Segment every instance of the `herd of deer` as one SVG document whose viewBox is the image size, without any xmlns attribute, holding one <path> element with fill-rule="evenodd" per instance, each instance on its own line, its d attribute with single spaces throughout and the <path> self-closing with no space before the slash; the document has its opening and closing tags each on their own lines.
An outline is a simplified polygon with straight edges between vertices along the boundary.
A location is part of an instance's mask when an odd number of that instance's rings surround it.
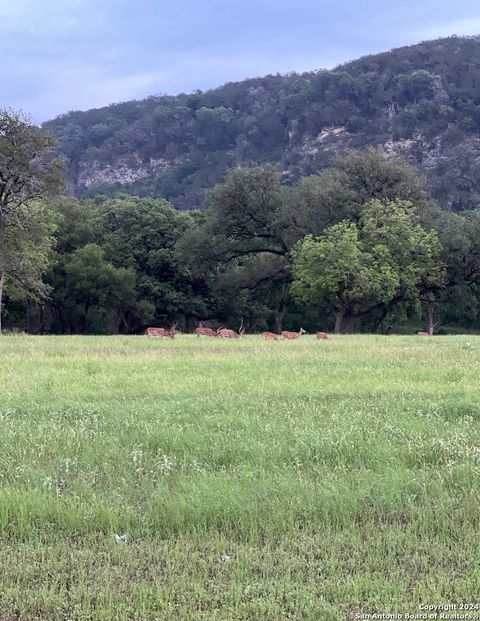
<svg viewBox="0 0 480 621">
<path fill-rule="evenodd" d="M 198 327 L 193 331 L 198 336 L 220 337 L 237 339 L 243 337 L 245 333 L 242 322 L 239 332 L 225 328 L 219 328 L 216 330 L 206 327 Z M 302 327 L 298 332 L 286 331 L 281 332 L 281 335 L 271 332 L 264 332 L 259 335 L 266 340 L 277 340 L 281 337 L 288 340 L 298 339 L 303 334 L 307 333 Z M 146 330 L 145 333 L 148 336 L 154 336 L 174 338 L 176 331 L 176 324 L 173 324 L 170 329 L 153 327 Z M 316 332 L 316 338 L 320 340 L 327 340 L 331 337 L 325 332 Z"/>
<path fill-rule="evenodd" d="M 243 338 L 245 331 L 242 323 L 238 333 L 231 329 L 223 328 L 214 329 L 206 327 L 197 327 L 193 332 L 198 336 L 220 337 L 227 338 Z M 281 337 L 288 340 L 294 340 L 299 338 L 303 334 L 307 333 L 302 327 L 298 332 L 286 331 L 282 331 L 280 335 L 272 332 L 263 332 L 259 335 L 265 340 L 277 340 Z M 154 336 L 174 338 L 176 331 L 176 322 L 169 329 L 158 327 L 147 328 L 145 332 L 146 336 Z M 316 332 L 316 338 L 319 340 L 329 340 L 330 336 L 325 332 Z M 432 336 L 429 332 L 422 332 L 417 332 L 417 336 Z"/>
</svg>

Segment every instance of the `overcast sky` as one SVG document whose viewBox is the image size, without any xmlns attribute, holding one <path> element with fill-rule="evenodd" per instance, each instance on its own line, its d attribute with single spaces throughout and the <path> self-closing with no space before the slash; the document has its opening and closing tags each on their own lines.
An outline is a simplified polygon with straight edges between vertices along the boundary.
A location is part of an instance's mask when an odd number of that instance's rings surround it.
<svg viewBox="0 0 480 621">
<path fill-rule="evenodd" d="M 480 4 L 475 0 L 276 0 L 0 0 L 0 83 L 3 88 L 0 106 L 25 110 L 37 123 L 70 110 L 85 109 L 155 94 L 185 92 L 217 86 L 225 82 L 272 73 L 328 68 L 363 55 L 442 36 L 480 33 Z"/>
</svg>

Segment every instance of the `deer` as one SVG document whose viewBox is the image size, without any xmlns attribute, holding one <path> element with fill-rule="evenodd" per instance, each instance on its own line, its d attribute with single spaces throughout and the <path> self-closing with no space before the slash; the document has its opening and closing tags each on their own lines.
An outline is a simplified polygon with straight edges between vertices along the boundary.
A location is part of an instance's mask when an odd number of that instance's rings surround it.
<svg viewBox="0 0 480 621">
<path fill-rule="evenodd" d="M 245 331 L 243 327 L 243 319 L 242 317 L 240 326 L 239 331 L 238 333 L 233 330 L 225 328 L 219 328 L 217 331 L 217 335 L 221 337 L 228 338 L 240 338 L 244 336 Z"/>
<path fill-rule="evenodd" d="M 261 337 L 265 340 L 278 340 L 278 335 L 274 333 L 270 332 L 263 332 L 262 334 L 261 332 Z"/>
<path fill-rule="evenodd" d="M 225 328 L 219 328 L 217 331 L 217 335 L 221 337 L 228 338 L 240 338 L 239 334 L 233 330 Z"/>
<path fill-rule="evenodd" d="M 217 336 L 217 332 L 211 328 L 203 327 L 197 327 L 194 331 L 194 332 L 198 337 L 203 336 Z"/>
<path fill-rule="evenodd" d="M 171 329 L 152 327 L 154 328 L 149 328 L 144 332 L 148 336 L 154 336 L 167 337 L 174 338 L 176 329 L 176 323 L 175 323 L 169 328 Z"/>
<path fill-rule="evenodd" d="M 330 340 L 330 336 L 325 332 L 316 332 L 316 338 L 319 340 Z"/>
<path fill-rule="evenodd" d="M 431 336 L 429 332 L 421 331 L 417 332 L 417 335 L 420 336 L 424 337 L 424 336 L 428 337 Z"/>
<path fill-rule="evenodd" d="M 299 332 L 284 331 L 281 333 L 283 338 L 286 339 L 291 340 L 298 339 L 302 334 L 306 334 L 306 331 L 302 328 L 300 328 Z"/>
</svg>

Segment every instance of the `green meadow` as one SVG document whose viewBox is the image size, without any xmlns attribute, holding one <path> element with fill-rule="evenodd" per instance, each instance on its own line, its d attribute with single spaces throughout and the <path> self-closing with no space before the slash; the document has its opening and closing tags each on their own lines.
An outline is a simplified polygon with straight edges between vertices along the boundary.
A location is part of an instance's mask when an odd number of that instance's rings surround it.
<svg viewBox="0 0 480 621">
<path fill-rule="evenodd" d="M 173 339 L 139 337 L 45 337 L 11 336 L 0 338 L 0 620 L 191 621 L 342 621 L 374 613 L 422 613 L 421 605 L 476 605 L 480 586 L 480 337 L 344 336 L 321 342 L 308 335 L 296 341 L 263 342 L 258 335 L 235 341 L 181 335 Z M 126 541 L 117 544 L 114 536 L 126 534 Z"/>
</svg>

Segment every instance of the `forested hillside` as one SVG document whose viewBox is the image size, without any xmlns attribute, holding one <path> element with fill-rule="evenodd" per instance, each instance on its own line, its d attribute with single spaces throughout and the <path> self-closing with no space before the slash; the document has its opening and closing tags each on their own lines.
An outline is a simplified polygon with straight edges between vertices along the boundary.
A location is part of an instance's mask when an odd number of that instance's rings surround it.
<svg viewBox="0 0 480 621">
<path fill-rule="evenodd" d="M 187 332 L 199 326 L 214 329 L 227 325 L 253 333 L 267 328 L 280 334 L 284 326 L 314 330 L 393 332 L 413 329 L 405 322 L 423 322 L 429 335 L 441 329 L 480 329 L 480 209 L 452 213 L 440 209 L 428 192 L 426 178 L 401 156 L 388 156 L 380 149 L 351 150 L 335 160 L 336 164 L 287 186 L 274 165 L 234 168 L 209 192 L 209 210 L 179 210 L 164 199 L 119 194 L 114 198 L 99 196 L 82 200 L 62 194 L 62 158 L 58 157 L 57 144 L 20 113 L 4 111 L 0 115 L 0 309 L 6 328 L 45 333 L 140 333 L 150 326 L 174 325 Z"/>
<path fill-rule="evenodd" d="M 273 162 L 281 174 L 283 183 L 288 184 L 331 165 L 333 158 L 349 149 L 375 145 L 387 153 L 400 152 L 428 176 L 431 193 L 446 210 L 460 211 L 480 206 L 480 57 L 480 37 L 452 37 L 401 48 L 347 63 L 331 71 L 322 70 L 299 74 L 268 76 L 225 85 L 213 90 L 175 96 L 156 96 L 140 101 L 131 101 L 85 112 L 71 112 L 45 124 L 45 128 L 55 134 L 69 160 L 68 176 L 71 191 L 82 198 L 102 193 L 110 197 L 119 191 L 140 195 L 167 198 L 179 209 L 205 207 L 205 190 L 222 181 L 228 168 Z"/>
</svg>

